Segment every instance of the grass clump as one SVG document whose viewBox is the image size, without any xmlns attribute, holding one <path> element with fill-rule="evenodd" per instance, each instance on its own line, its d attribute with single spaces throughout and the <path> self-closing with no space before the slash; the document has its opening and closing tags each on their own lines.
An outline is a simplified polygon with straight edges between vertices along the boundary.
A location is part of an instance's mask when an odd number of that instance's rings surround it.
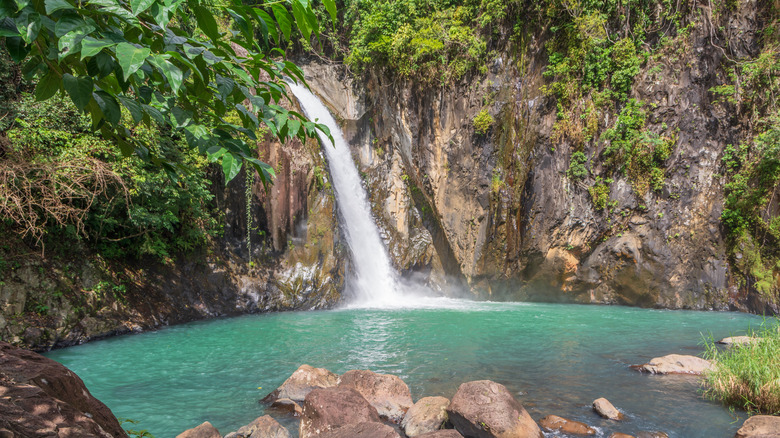
<svg viewBox="0 0 780 438">
<path fill-rule="evenodd" d="M 711 338 L 706 343 L 705 358 L 715 363 L 713 369 L 705 374 L 706 389 L 704 393 L 707 398 L 720 401 L 731 407 L 743 409 L 751 413 L 780 414 L 780 325 L 776 322 L 772 324 L 765 324 L 758 332 L 749 333 L 758 340 L 745 345 L 735 345 L 726 350 L 719 349 Z"/>
<path fill-rule="evenodd" d="M 475 132 L 481 135 L 486 134 L 494 122 L 493 118 L 486 109 L 482 109 L 473 119 L 473 125 Z"/>
</svg>

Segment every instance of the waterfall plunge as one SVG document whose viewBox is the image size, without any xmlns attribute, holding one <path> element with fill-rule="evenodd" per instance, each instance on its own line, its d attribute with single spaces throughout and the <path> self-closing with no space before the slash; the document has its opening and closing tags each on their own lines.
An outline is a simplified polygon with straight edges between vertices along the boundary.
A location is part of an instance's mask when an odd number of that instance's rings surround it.
<svg viewBox="0 0 780 438">
<path fill-rule="evenodd" d="M 289 87 L 298 100 L 305 114 L 309 119 L 327 125 L 334 139 L 335 145 L 331 144 L 330 139 L 319 133 L 327 158 L 338 207 L 344 222 L 345 233 L 354 264 L 354 274 L 348 281 L 348 287 L 355 297 L 352 305 L 363 307 L 400 307 L 408 304 L 408 298 L 401 293 L 401 288 L 378 230 L 371 217 L 370 206 L 357 169 L 353 161 L 348 144 L 344 138 L 340 128 L 326 107 L 316 96 L 303 86 L 289 82 Z"/>
</svg>

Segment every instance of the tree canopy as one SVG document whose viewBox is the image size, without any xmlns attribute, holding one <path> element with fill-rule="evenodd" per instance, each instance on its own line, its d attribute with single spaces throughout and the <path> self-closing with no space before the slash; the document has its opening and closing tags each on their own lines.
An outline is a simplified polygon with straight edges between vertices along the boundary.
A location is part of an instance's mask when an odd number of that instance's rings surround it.
<svg viewBox="0 0 780 438">
<path fill-rule="evenodd" d="M 37 82 L 34 95 L 37 100 L 48 100 L 59 93 L 67 96 L 77 108 L 91 116 L 92 128 L 115 143 L 126 157 L 133 154 L 161 166 L 174 178 L 184 165 L 153 153 L 148 141 L 132 134 L 139 125 L 158 125 L 185 136 L 187 145 L 221 164 L 227 181 L 235 177 L 245 162 L 257 170 L 264 184 L 268 184 L 274 176 L 273 168 L 257 158 L 251 149 L 259 130 L 266 128 L 279 140 L 315 138 L 318 128 L 330 136 L 326 126 L 307 120 L 301 113 L 285 109 L 281 104 L 287 97 L 284 80 L 305 82 L 301 69 L 285 58 L 284 48 L 298 31 L 307 40 L 319 34 L 320 25 L 309 0 L 279 0 L 250 5 L 235 0 L 209 5 L 192 0 L 0 0 L 0 39 L 27 79 Z M 322 0 L 331 18 L 335 23 L 336 11 L 334 0 Z"/>
</svg>

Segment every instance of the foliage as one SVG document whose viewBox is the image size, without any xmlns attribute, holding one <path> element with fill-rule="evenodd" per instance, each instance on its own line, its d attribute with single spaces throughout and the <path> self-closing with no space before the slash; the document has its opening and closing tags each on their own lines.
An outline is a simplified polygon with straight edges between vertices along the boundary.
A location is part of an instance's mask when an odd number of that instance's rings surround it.
<svg viewBox="0 0 780 438">
<path fill-rule="evenodd" d="M 39 238 L 47 231 L 54 233 L 51 240 L 85 239 L 93 244 L 107 257 L 152 255 L 164 259 L 171 257 L 174 252 L 194 250 L 218 230 L 214 216 L 208 207 L 213 195 L 208 191 L 210 183 L 206 176 L 206 160 L 180 144 L 183 140 L 160 128 L 151 130 L 143 126 L 136 127 L 135 137 L 152 146 L 155 154 L 183 164 L 189 168 L 174 181 L 160 168 L 135 156 L 124 159 L 112 144 L 91 132 L 90 119 L 79 112 L 63 98 L 58 97 L 37 103 L 31 95 L 25 95 L 17 104 L 18 115 L 14 125 L 8 132 L 12 147 L 5 158 L 0 175 L 16 171 L 0 188 L 0 215 L 16 220 L 21 227 L 20 234 L 27 233 Z M 21 217 L 16 217 L 8 202 L 13 199 Z"/>
<path fill-rule="evenodd" d="M 575 180 L 581 180 L 587 177 L 588 173 L 588 169 L 586 168 L 587 158 L 584 153 L 580 151 L 577 151 L 572 154 L 569 167 L 567 171 L 567 175 L 570 179 Z"/>
<path fill-rule="evenodd" d="M 642 109 L 644 103 L 631 98 L 619 115 L 613 127 L 605 131 L 603 137 L 608 143 L 604 151 L 608 164 L 624 170 L 628 176 L 636 193 L 643 196 L 651 187 L 655 190 L 662 190 L 665 180 L 664 163 L 669 157 L 677 141 L 676 136 L 661 136 L 645 129 L 646 121 L 646 112 Z"/>
<path fill-rule="evenodd" d="M 507 17 L 508 10 L 517 2 L 513 0 L 435 0 L 431 1 L 415 0 L 347 0 L 345 10 L 346 31 L 349 39 L 349 52 L 344 61 L 355 71 L 359 72 L 370 66 L 387 66 L 403 77 L 413 78 L 427 84 L 438 82 L 442 84 L 459 79 L 471 72 L 478 71 L 484 72 L 489 40 L 496 25 Z"/>
<path fill-rule="evenodd" d="M 0 37 L 14 61 L 19 62 L 26 78 L 37 81 L 35 96 L 37 100 L 47 100 L 58 94 L 69 97 L 76 108 L 90 115 L 92 128 L 118 145 L 124 155 L 136 154 L 143 159 L 162 166 L 171 175 L 186 166 L 154 151 L 154 146 L 132 134 L 137 128 L 154 129 L 158 126 L 186 140 L 186 147 L 221 163 L 228 182 L 236 175 L 244 162 L 254 166 L 264 183 L 269 183 L 274 174 L 271 167 L 255 158 L 251 146 L 261 125 L 265 125 L 278 139 L 316 137 L 316 128 L 328 133 L 326 127 L 308 121 L 301 115 L 278 106 L 286 96 L 284 77 L 303 81 L 302 71 L 292 63 L 278 58 L 285 53 L 276 47 L 291 39 L 293 23 L 306 39 L 318 33 L 319 25 L 309 2 L 305 0 L 273 2 L 256 7 L 246 6 L 238 0 L 226 2 L 227 7 L 216 13 L 194 0 L 133 0 L 126 2 L 111 0 L 92 0 L 75 4 L 68 0 L 33 1 L 27 0 L 5 0 L 0 3 Z M 222 13 L 231 15 L 233 30 L 223 32 L 214 18 Z M 323 0 L 335 20 L 334 0 Z M 123 109 L 130 114 L 130 118 L 122 118 Z M 234 116 L 240 123 L 228 122 Z"/>
<path fill-rule="evenodd" d="M 474 118 L 472 122 L 474 129 L 477 134 L 483 135 L 487 133 L 494 122 L 493 118 L 486 109 L 482 109 Z"/>
<path fill-rule="evenodd" d="M 735 345 L 726 350 L 719 349 L 713 339 L 705 340 L 706 350 L 705 357 L 713 362 L 716 366 L 705 374 L 706 385 L 705 396 L 713 400 L 719 400 L 729 406 L 745 410 L 752 413 L 779 414 L 780 409 L 780 328 L 776 320 L 772 323 L 765 321 L 759 330 L 749 333 L 757 341 L 744 345 Z"/>
<path fill-rule="evenodd" d="M 610 190 L 609 185 L 604 183 L 600 177 L 596 177 L 596 183 L 588 189 L 592 201 L 597 210 L 601 210 L 605 209 L 609 200 L 609 194 Z"/>
</svg>

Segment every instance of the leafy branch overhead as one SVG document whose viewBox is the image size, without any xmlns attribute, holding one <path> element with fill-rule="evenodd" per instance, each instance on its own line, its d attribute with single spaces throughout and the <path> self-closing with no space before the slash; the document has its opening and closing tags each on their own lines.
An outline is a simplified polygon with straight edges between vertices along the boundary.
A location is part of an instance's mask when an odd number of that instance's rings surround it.
<svg viewBox="0 0 780 438">
<path fill-rule="evenodd" d="M 26 78 L 37 81 L 35 98 L 44 101 L 59 93 L 67 95 L 76 107 L 91 116 L 92 127 L 117 144 L 125 156 L 134 154 L 162 166 L 172 177 L 182 165 L 153 154 L 150 145 L 132 134 L 135 126 L 158 124 L 184 136 L 188 146 L 222 164 L 227 182 L 235 177 L 244 162 L 256 168 L 264 185 L 270 183 L 274 175 L 272 167 L 256 158 L 252 150 L 258 131 L 265 127 L 280 140 L 315 137 L 318 129 L 331 136 L 327 128 L 281 106 L 283 100 L 288 99 L 284 80 L 304 82 L 302 71 L 284 57 L 283 47 L 288 44 L 296 28 L 306 39 L 319 34 L 319 25 L 309 0 L 281 0 L 248 7 L 239 0 L 228 0 L 223 12 L 230 17 L 230 31 L 215 20 L 215 12 L 192 0 L 0 0 L 0 37 L 14 60 L 19 63 Z M 335 0 L 323 0 L 333 22 L 336 18 Z"/>
</svg>

